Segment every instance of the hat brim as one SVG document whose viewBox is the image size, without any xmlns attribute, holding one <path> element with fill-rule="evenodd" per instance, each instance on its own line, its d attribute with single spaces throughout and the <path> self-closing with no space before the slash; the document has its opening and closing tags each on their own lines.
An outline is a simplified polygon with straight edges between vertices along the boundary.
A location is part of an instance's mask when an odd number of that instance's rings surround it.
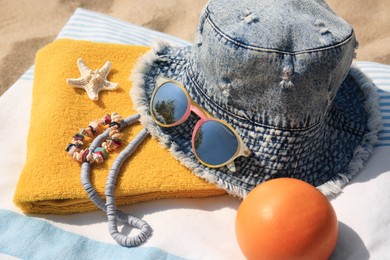
<svg viewBox="0 0 390 260">
<path fill-rule="evenodd" d="M 373 151 L 374 146 L 378 139 L 378 133 L 382 126 L 377 92 L 371 80 L 364 75 L 358 68 L 352 66 L 348 75 L 340 87 L 326 118 L 317 124 L 306 129 L 277 129 L 271 126 L 257 125 L 243 117 L 230 112 L 221 107 L 203 92 L 199 84 L 207 84 L 207 80 L 196 78 L 191 72 L 190 57 L 191 47 L 173 47 L 166 43 L 160 42 L 139 60 L 132 72 L 133 85 L 131 95 L 135 108 L 141 116 L 140 121 L 152 136 L 157 138 L 172 154 L 177 160 L 190 169 L 198 176 L 236 196 L 244 197 L 257 185 L 267 180 L 279 177 L 290 177 L 304 180 L 319 188 L 326 195 L 337 195 L 343 186 L 349 182 L 351 178 L 361 170 Z M 182 125 L 172 128 L 162 128 L 155 123 L 150 115 L 150 101 L 155 85 L 155 80 L 159 75 L 176 80 L 182 83 L 193 100 L 202 106 L 210 113 L 216 117 L 229 123 L 236 130 L 252 152 L 250 157 L 240 157 L 235 160 L 238 172 L 232 173 L 225 167 L 214 169 L 202 165 L 196 158 L 192 151 L 191 144 L 191 137 L 196 120 L 196 116 L 192 116 Z"/>
</svg>

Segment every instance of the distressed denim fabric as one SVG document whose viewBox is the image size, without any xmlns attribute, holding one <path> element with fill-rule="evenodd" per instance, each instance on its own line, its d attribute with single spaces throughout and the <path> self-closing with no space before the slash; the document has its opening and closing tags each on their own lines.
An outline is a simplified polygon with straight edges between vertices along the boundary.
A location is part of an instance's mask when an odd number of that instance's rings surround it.
<svg viewBox="0 0 390 260">
<path fill-rule="evenodd" d="M 357 44 L 352 27 L 337 15 L 322 0 L 271 0 L 253 1 L 214 0 L 209 2 L 201 14 L 196 41 L 192 47 L 178 48 L 161 44 L 143 58 L 134 72 L 132 98 L 141 117 L 141 121 L 151 134 L 155 136 L 171 150 L 172 154 L 197 175 L 223 188 L 233 195 L 243 197 L 258 184 L 267 180 L 280 177 L 291 177 L 301 179 L 319 187 L 326 195 L 335 194 L 361 169 L 371 153 L 381 125 L 377 97 L 372 82 L 357 69 L 351 66 Z M 214 116 L 227 122 L 236 130 L 252 153 L 250 157 L 240 157 L 235 160 L 238 173 L 230 173 L 226 167 L 215 169 L 207 168 L 197 161 L 191 149 L 191 134 L 197 119 L 194 115 L 183 124 L 173 128 L 163 128 L 156 125 L 150 117 L 149 108 L 150 98 L 155 86 L 155 78 L 160 75 L 177 80 L 182 83 L 193 100 Z"/>
</svg>

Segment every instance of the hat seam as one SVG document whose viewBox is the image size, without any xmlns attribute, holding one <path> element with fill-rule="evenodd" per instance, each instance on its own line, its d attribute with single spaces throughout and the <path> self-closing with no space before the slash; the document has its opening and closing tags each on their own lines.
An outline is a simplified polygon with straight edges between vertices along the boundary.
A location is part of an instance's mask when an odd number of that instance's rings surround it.
<svg viewBox="0 0 390 260">
<path fill-rule="evenodd" d="M 199 85 L 199 84 L 192 76 L 195 74 L 193 73 L 190 62 L 186 68 L 187 75 L 194 85 L 203 96 L 208 100 L 211 105 L 215 106 L 219 109 L 238 119 L 245 121 L 249 121 L 251 123 L 261 127 L 270 128 L 277 130 L 286 130 L 292 132 L 301 132 L 309 130 L 315 127 L 326 120 L 326 115 L 330 113 L 331 110 L 334 110 L 335 114 L 334 113 L 334 118 L 339 121 L 342 125 L 346 127 L 350 130 L 355 131 L 361 133 L 365 133 L 365 130 L 361 130 L 345 123 L 340 116 L 341 113 L 339 109 L 338 109 L 332 105 L 330 109 L 316 122 L 306 127 L 296 128 L 287 128 L 270 125 L 262 124 L 245 117 L 240 116 L 229 110 L 220 105 L 216 100 L 214 100 L 205 93 Z"/>
<path fill-rule="evenodd" d="M 204 97 L 204 98 L 208 99 L 209 103 L 214 105 L 215 106 L 219 109 L 238 119 L 245 121 L 248 121 L 253 124 L 261 127 L 270 128 L 277 130 L 286 130 L 292 132 L 299 132 L 308 130 L 314 127 L 324 121 L 325 117 L 320 118 L 322 119 L 306 127 L 296 128 L 288 128 L 280 127 L 272 125 L 268 125 L 256 122 L 246 117 L 243 117 L 238 115 L 217 103 L 217 101 L 211 99 L 202 89 L 197 82 L 193 79 L 192 75 L 194 75 L 194 71 L 193 73 L 190 62 L 186 67 L 187 76 L 192 82 L 198 90 Z"/>
<path fill-rule="evenodd" d="M 293 52 L 289 51 L 285 51 L 277 49 L 267 48 L 260 47 L 252 45 L 244 44 L 236 40 L 235 40 L 228 35 L 221 31 L 218 27 L 212 20 L 209 15 L 206 19 L 211 26 L 214 30 L 215 32 L 228 41 L 240 47 L 254 51 L 260 52 L 264 52 L 281 54 L 294 55 L 298 55 L 308 53 L 319 52 L 334 49 L 344 45 L 350 41 L 353 37 L 354 35 L 354 31 L 352 30 L 349 36 L 345 39 L 336 44 L 333 45 L 316 48 L 306 50 L 294 51 Z"/>
</svg>

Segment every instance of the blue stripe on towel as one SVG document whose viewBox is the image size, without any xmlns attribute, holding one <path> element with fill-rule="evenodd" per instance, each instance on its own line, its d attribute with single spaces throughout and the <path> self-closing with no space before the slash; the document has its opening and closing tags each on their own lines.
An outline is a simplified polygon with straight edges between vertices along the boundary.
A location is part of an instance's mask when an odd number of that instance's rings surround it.
<svg viewBox="0 0 390 260">
<path fill-rule="evenodd" d="M 390 146 L 390 139 L 389 135 L 390 131 L 390 125 L 389 121 L 390 117 L 390 101 L 389 103 L 390 95 L 390 66 L 372 62 L 357 62 L 356 64 L 366 75 L 372 79 L 377 88 L 377 91 L 379 95 L 381 112 L 383 123 L 384 128 L 379 134 L 379 142 L 375 145 L 378 147 Z"/>
<path fill-rule="evenodd" d="M 0 209 L 0 253 L 10 255 L 24 259 L 162 259 L 184 259 L 159 249 L 152 247 L 145 247 L 127 248 L 114 244 L 103 243 L 80 235 L 63 230 L 45 221 L 21 215 L 11 211 Z"/>
<path fill-rule="evenodd" d="M 136 45 L 151 45 L 155 38 L 162 39 L 179 46 L 188 45 L 191 43 L 169 35 L 136 25 L 128 23 L 106 15 L 86 10 L 79 8 L 69 20 L 57 38 L 62 38 L 66 37 L 76 39 L 93 40 L 95 33 L 97 37 L 97 41 L 111 42 L 110 39 L 114 36 L 118 42 Z M 88 34 L 85 34 L 87 28 Z M 132 39 L 128 39 L 130 35 Z"/>
</svg>

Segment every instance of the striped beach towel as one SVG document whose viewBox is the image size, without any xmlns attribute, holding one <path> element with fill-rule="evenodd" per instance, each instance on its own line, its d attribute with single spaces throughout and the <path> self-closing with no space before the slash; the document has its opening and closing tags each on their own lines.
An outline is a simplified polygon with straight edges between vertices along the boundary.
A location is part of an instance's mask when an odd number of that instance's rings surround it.
<svg viewBox="0 0 390 260">
<path fill-rule="evenodd" d="M 373 155 L 362 172 L 358 174 L 339 196 L 331 201 L 339 221 L 339 237 L 336 248 L 331 259 L 390 259 L 390 238 L 388 234 L 390 229 L 390 162 L 388 158 L 390 153 L 390 66 L 371 62 L 356 62 L 357 66 L 372 79 L 380 96 L 380 104 L 384 127 Z M 234 218 L 240 201 L 227 195 L 206 199 L 188 199 L 156 201 L 129 206 L 123 210 L 134 212 L 153 225 L 154 234 L 145 246 L 165 251 L 159 256 L 169 258 L 169 254 L 190 259 L 244 259 L 237 245 L 234 230 Z M 25 217 L 11 213 L 19 210 L 12 204 L 12 196 L 24 161 L 30 113 L 32 81 L 34 75 L 32 66 L 0 99 L 0 123 L 0 134 L 7 137 L 0 144 L 0 212 L 0 230 L 5 230 L 4 225 L 19 232 L 20 223 L 44 228 L 41 233 L 34 231 L 35 237 L 27 232 L 18 235 L 23 236 L 23 240 L 11 240 L 14 236 L 1 234 L 0 254 L 10 254 L 20 258 L 39 258 L 46 255 L 30 249 L 28 255 L 22 254 L 31 241 L 46 243 L 39 246 L 40 251 L 59 250 L 51 256 L 64 256 L 62 247 L 51 247 L 50 243 L 56 242 L 47 237 L 52 235 L 46 229 L 53 230 L 44 223 L 20 219 Z M 112 43 L 121 43 L 137 45 L 151 45 L 155 38 L 160 38 L 182 47 L 190 43 L 170 36 L 127 23 L 108 16 L 78 8 L 57 37 Z M 66 216 L 45 216 L 42 221 L 50 223 L 63 232 L 70 231 L 83 236 L 79 241 L 86 245 L 90 244 L 85 238 L 97 240 L 108 243 L 114 243 L 108 233 L 104 213 L 96 212 Z M 77 252 L 72 241 L 60 240 L 68 246 L 69 256 Z M 81 257 L 90 258 L 97 255 L 92 253 Z M 98 247 L 104 247 L 99 243 L 91 243 Z M 36 240 L 38 234 L 42 234 L 42 239 Z M 68 237 L 67 233 L 59 237 Z M 139 259 L 146 255 L 139 254 Z"/>
</svg>

